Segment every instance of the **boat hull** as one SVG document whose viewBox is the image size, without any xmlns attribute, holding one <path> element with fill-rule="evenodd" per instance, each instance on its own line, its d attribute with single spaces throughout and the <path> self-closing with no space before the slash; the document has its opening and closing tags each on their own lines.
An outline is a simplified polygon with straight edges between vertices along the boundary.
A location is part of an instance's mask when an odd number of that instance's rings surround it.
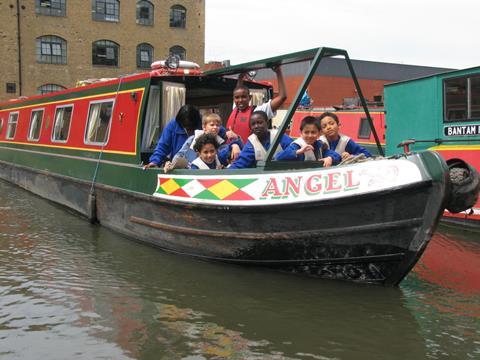
<svg viewBox="0 0 480 360">
<path fill-rule="evenodd" d="M 326 278 L 389 285 L 397 285 L 415 264 L 425 249 L 442 213 L 445 199 L 448 195 L 448 179 L 445 165 L 438 156 L 429 154 L 430 173 L 437 172 L 436 177 L 425 177 L 420 181 L 377 191 L 307 202 L 286 200 L 276 204 L 259 204 L 255 202 L 245 205 L 234 203 L 178 201 L 167 196 L 159 197 L 98 183 L 94 187 L 96 197 L 95 208 L 97 218 L 101 224 L 132 238 L 155 246 L 167 251 L 196 257 L 202 259 L 227 262 L 245 265 L 269 267 Z M 16 184 L 40 196 L 56 202 L 87 216 L 92 214 L 90 197 L 91 184 L 87 181 L 0 161 L 0 177 Z"/>
</svg>

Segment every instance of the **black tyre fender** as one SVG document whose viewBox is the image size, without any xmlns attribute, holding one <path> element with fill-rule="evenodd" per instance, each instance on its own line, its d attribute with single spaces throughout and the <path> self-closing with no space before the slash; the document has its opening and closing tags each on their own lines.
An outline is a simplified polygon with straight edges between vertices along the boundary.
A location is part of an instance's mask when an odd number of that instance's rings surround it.
<svg viewBox="0 0 480 360">
<path fill-rule="evenodd" d="M 478 198 L 480 189 L 480 178 L 478 173 L 475 168 L 474 168 L 464 161 L 460 159 L 451 159 L 446 161 L 449 167 L 449 171 L 451 187 L 451 195 L 447 202 L 446 207 L 447 210 L 453 213 L 464 211 L 472 207 L 476 202 Z"/>
</svg>

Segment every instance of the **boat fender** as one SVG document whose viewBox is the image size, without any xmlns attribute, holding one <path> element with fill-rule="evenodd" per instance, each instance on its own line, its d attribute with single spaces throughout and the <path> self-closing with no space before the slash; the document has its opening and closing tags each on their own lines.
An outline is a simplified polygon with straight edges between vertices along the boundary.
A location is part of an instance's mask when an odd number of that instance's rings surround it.
<svg viewBox="0 0 480 360">
<path fill-rule="evenodd" d="M 449 167 L 449 170 L 451 193 L 447 201 L 446 208 L 450 213 L 458 213 L 472 208 L 478 199 L 480 188 L 480 178 L 478 173 L 475 168 L 474 168 L 462 160 L 458 159 L 451 159 L 446 161 Z"/>
<path fill-rule="evenodd" d="M 96 197 L 95 193 L 91 192 L 90 192 L 88 196 L 87 205 L 87 215 L 89 222 L 93 224 L 98 223 L 98 221 L 96 211 Z"/>
</svg>

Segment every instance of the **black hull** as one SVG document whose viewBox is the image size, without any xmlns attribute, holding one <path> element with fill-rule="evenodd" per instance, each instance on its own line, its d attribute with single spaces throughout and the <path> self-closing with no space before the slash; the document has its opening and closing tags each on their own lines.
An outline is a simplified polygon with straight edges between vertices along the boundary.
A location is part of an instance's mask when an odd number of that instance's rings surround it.
<svg viewBox="0 0 480 360">
<path fill-rule="evenodd" d="M 96 215 L 102 225 L 143 242 L 148 243 L 167 251 L 204 259 L 256 266 L 264 266 L 326 278 L 387 285 L 397 285 L 417 262 L 437 225 L 442 211 L 447 189 L 446 182 L 425 182 L 385 191 L 315 203 L 252 207 L 204 205 L 192 205 L 164 200 L 147 195 L 102 185 L 95 185 L 96 199 Z M 40 196 L 73 209 L 87 217 L 91 212 L 88 200 L 90 183 L 72 178 L 0 162 L 0 176 Z"/>
</svg>

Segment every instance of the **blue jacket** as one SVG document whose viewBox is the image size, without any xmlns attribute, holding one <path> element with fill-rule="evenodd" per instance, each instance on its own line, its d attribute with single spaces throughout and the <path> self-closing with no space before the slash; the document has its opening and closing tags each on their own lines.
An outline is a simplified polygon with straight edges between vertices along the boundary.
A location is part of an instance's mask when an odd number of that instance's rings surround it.
<svg viewBox="0 0 480 360">
<path fill-rule="evenodd" d="M 149 162 L 152 162 L 160 166 L 162 164 L 168 159 L 172 159 L 181 148 L 185 142 L 189 137 L 184 128 L 174 118 L 168 122 L 168 123 L 163 130 L 161 136 L 153 153 L 149 158 Z M 220 136 L 224 136 L 226 132 L 225 128 L 221 127 L 219 134 Z M 202 128 L 201 123 L 198 123 L 195 129 L 199 130 Z"/>
<path fill-rule="evenodd" d="M 347 144 L 345 148 L 345 151 L 352 155 L 358 155 L 362 153 L 367 157 L 372 157 L 372 155 L 364 148 L 357 144 L 354 140 L 350 139 Z M 340 139 L 339 139 L 335 141 L 329 141 L 330 149 L 334 151 L 336 147 Z"/>
<path fill-rule="evenodd" d="M 296 143 L 292 142 L 285 150 L 277 154 L 275 160 L 283 161 L 287 160 L 291 160 L 304 161 L 306 156 L 303 154 L 297 155 L 296 152 L 301 147 Z M 341 156 L 333 150 L 328 149 L 324 149 L 322 152 L 323 157 L 332 157 L 334 166 L 341 162 Z M 314 152 L 316 153 L 323 147 L 323 141 L 318 140 L 313 144 L 314 148 Z"/>
<path fill-rule="evenodd" d="M 229 168 L 230 169 L 252 168 L 256 166 L 255 153 L 254 148 L 250 141 L 247 141 L 240 154 L 238 158 L 232 164 Z M 280 146 L 285 149 L 289 146 L 293 139 L 286 135 L 282 135 L 280 142 Z M 268 136 L 262 144 L 267 151 L 270 146 L 270 136 Z"/>
</svg>

